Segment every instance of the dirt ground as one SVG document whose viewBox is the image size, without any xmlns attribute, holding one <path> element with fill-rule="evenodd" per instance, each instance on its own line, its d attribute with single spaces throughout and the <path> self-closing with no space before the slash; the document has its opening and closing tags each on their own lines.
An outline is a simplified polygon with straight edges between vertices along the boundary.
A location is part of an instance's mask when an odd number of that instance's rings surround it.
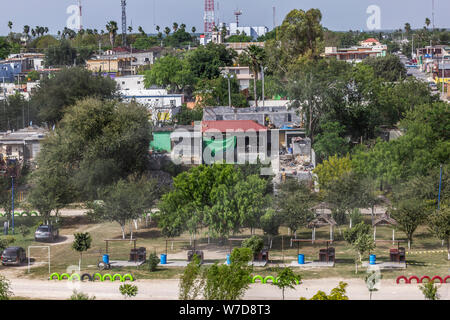
<svg viewBox="0 0 450 320">
<path fill-rule="evenodd" d="M 93 295 L 99 300 L 122 299 L 119 290 L 120 282 L 80 282 L 37 280 L 11 279 L 12 290 L 16 296 L 38 299 L 54 299 L 61 300 L 68 299 L 74 290 Z M 170 300 L 178 298 L 178 280 L 139 280 L 133 283 L 138 286 L 138 296 L 134 299 L 151 300 Z M 424 300 L 423 295 L 417 284 L 396 284 L 391 280 L 382 280 L 379 291 L 373 294 L 372 300 Z M 319 290 L 329 293 L 342 279 L 329 278 L 323 279 L 306 280 L 294 290 L 290 289 L 285 292 L 286 299 L 297 300 L 301 297 L 310 298 Z M 281 291 L 275 286 L 268 284 L 252 284 L 246 293 L 244 299 L 253 300 L 274 300 L 281 299 Z M 344 281 L 348 283 L 347 294 L 351 300 L 369 300 L 369 293 L 363 280 L 349 279 Z M 450 284 L 443 284 L 438 291 L 442 300 L 450 300 Z"/>
</svg>

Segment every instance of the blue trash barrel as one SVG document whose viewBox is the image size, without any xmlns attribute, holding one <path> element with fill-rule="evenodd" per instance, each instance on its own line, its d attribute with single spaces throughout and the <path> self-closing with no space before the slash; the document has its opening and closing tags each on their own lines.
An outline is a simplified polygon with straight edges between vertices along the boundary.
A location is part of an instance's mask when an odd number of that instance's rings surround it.
<svg viewBox="0 0 450 320">
<path fill-rule="evenodd" d="M 160 259 L 160 264 L 167 264 L 167 255 L 165 254 L 161 254 Z"/>
<path fill-rule="evenodd" d="M 371 254 L 369 258 L 369 264 L 371 265 L 375 265 L 376 263 L 376 255 Z"/>
<path fill-rule="evenodd" d="M 226 259 L 227 266 L 228 265 L 232 264 L 231 263 L 230 254 L 227 254 Z"/>
<path fill-rule="evenodd" d="M 293 153 L 293 149 L 292 148 L 288 148 L 288 153 L 291 154 Z"/>
<path fill-rule="evenodd" d="M 305 264 L 304 255 L 305 254 L 298 254 L 298 264 Z"/>
<path fill-rule="evenodd" d="M 102 259 L 105 264 L 109 264 L 109 254 L 104 254 L 103 257 L 103 259 Z"/>
</svg>

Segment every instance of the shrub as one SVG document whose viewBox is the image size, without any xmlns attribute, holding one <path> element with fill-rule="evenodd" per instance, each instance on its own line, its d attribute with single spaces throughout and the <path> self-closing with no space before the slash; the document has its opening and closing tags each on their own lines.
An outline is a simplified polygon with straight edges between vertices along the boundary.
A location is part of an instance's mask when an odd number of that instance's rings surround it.
<svg viewBox="0 0 450 320">
<path fill-rule="evenodd" d="M 251 249 L 252 252 L 254 257 L 258 255 L 258 254 L 262 249 L 264 245 L 263 239 L 259 236 L 253 236 L 247 239 L 242 242 L 242 247 Z"/>
<path fill-rule="evenodd" d="M 119 287 L 120 294 L 121 293 L 125 298 L 129 298 L 134 297 L 137 295 L 138 291 L 138 287 L 134 285 L 128 284 L 124 284 Z"/>
<path fill-rule="evenodd" d="M 153 272 L 154 271 L 157 269 L 157 266 L 159 262 L 159 259 L 156 253 L 150 253 L 148 260 L 149 271 Z"/>
<path fill-rule="evenodd" d="M 5 276 L 0 275 L 0 300 L 9 300 L 10 298 L 13 294 L 11 290 L 10 291 L 11 286 L 9 280 L 4 277 Z"/>
<path fill-rule="evenodd" d="M 30 235 L 30 230 L 27 226 L 23 225 L 21 225 L 17 228 L 18 230 L 18 231 L 23 237 L 24 239 L 29 233 Z"/>
<path fill-rule="evenodd" d="M 76 292 L 78 291 L 74 290 L 73 293 L 69 299 L 70 300 L 95 300 L 96 298 L 95 296 L 89 297 L 90 296 L 86 294 L 81 292 Z"/>
</svg>

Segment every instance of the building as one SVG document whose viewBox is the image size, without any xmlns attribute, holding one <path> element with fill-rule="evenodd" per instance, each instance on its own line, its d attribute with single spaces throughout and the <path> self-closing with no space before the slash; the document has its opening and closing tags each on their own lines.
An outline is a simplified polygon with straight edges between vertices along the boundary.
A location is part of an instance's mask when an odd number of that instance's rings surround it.
<svg viewBox="0 0 450 320">
<path fill-rule="evenodd" d="M 222 73 L 229 74 L 233 75 L 236 79 L 239 85 L 240 91 L 242 91 L 246 89 L 249 89 L 250 85 L 250 81 L 253 81 L 254 77 L 253 73 L 248 66 L 235 66 L 231 67 L 225 67 L 221 68 Z M 259 80 L 260 76 L 256 79 Z"/>
<path fill-rule="evenodd" d="M 386 56 L 387 52 L 387 48 L 385 49 L 376 49 L 369 47 L 360 47 L 344 48 L 330 47 L 326 47 L 324 56 L 330 58 L 335 58 L 339 60 L 350 62 L 354 62 L 358 63 L 367 58 L 372 57 L 381 57 Z"/>
<path fill-rule="evenodd" d="M 133 75 L 137 74 L 139 67 L 149 66 L 149 65 L 153 64 L 160 55 L 162 48 L 156 47 L 146 50 L 142 50 L 134 49 L 130 47 L 125 48 L 119 47 L 106 51 L 100 55 L 95 55 L 91 60 L 102 60 L 106 61 L 113 60 L 130 59 L 130 64 L 126 73 L 122 72 L 121 75 Z M 110 71 L 113 72 L 118 72 L 116 71 Z"/>
<path fill-rule="evenodd" d="M 263 42 L 231 42 L 229 43 L 225 43 L 227 49 L 232 49 L 236 51 L 238 55 L 242 53 L 246 49 L 250 46 L 254 45 L 257 46 L 265 48 L 264 47 L 265 43 Z"/>
<path fill-rule="evenodd" d="M 149 118 L 153 123 L 168 122 L 172 120 L 173 116 L 179 112 L 184 101 L 184 95 L 180 94 L 169 94 L 166 89 L 163 89 L 154 87 L 147 89 L 145 88 L 143 75 L 133 75 L 131 76 L 116 77 L 115 80 L 118 84 L 120 94 L 125 101 L 135 101 L 147 107 L 149 112 Z"/>
<path fill-rule="evenodd" d="M 251 37 L 255 41 L 258 37 L 263 36 L 269 31 L 267 27 L 265 26 L 240 26 L 235 22 L 231 23 L 227 26 L 226 27 L 228 35 L 240 35 L 244 34 Z"/>
<path fill-rule="evenodd" d="M 14 82 L 18 80 L 25 80 L 28 73 L 34 70 L 38 71 L 44 69 L 44 54 L 30 53 L 21 53 L 17 54 L 10 54 L 6 60 L 0 60 L 0 82 Z"/>
<path fill-rule="evenodd" d="M 450 83 L 450 60 L 448 60 L 444 62 L 437 62 L 434 67 L 433 72 L 433 77 L 437 83 Z"/>
<path fill-rule="evenodd" d="M 97 56 L 99 57 L 94 57 L 86 61 L 86 68 L 90 71 L 94 73 L 100 73 L 105 75 L 109 75 L 113 77 L 118 76 L 130 75 L 135 74 L 135 70 L 132 66 L 132 61 L 134 61 L 134 58 L 128 57 L 101 56 Z"/>
<path fill-rule="evenodd" d="M 41 147 L 41 142 L 45 137 L 48 132 L 46 129 L 34 127 L 29 127 L 13 132 L 10 131 L 6 132 L 0 132 L 0 155 L 3 159 L 8 158 L 17 159 L 19 162 L 32 164 L 35 162 L 36 158 L 40 151 Z"/>
<path fill-rule="evenodd" d="M 386 56 L 387 52 L 387 45 L 381 44 L 376 38 L 370 38 L 365 40 L 361 41 L 359 46 L 355 46 L 348 48 L 326 47 L 324 55 L 326 57 L 333 57 L 339 60 L 358 63 L 365 59 L 369 57 L 375 57 Z"/>
<path fill-rule="evenodd" d="M 254 121 L 261 125 L 266 126 L 270 129 L 289 128 L 300 128 L 302 124 L 302 120 L 301 117 L 294 108 L 291 109 L 286 106 L 271 106 L 259 107 L 237 108 L 225 106 L 219 107 L 206 107 L 203 111 L 203 121 L 234 120 L 249 120 Z"/>
</svg>

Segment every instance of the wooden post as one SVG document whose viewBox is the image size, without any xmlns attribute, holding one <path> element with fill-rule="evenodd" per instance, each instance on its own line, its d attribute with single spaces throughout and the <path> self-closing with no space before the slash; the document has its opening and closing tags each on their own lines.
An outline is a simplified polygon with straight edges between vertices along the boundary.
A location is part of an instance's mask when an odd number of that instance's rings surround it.
<svg viewBox="0 0 450 320">
<path fill-rule="evenodd" d="M 284 240 L 283 242 L 284 239 L 282 234 L 282 261 L 284 264 Z"/>
<path fill-rule="evenodd" d="M 394 245 L 395 243 L 395 229 L 393 227 L 392 239 Z"/>
<path fill-rule="evenodd" d="M 333 225 L 330 225 L 330 241 L 333 241 Z"/>
<path fill-rule="evenodd" d="M 374 242 L 376 239 L 376 226 L 374 226 Z"/>
</svg>

